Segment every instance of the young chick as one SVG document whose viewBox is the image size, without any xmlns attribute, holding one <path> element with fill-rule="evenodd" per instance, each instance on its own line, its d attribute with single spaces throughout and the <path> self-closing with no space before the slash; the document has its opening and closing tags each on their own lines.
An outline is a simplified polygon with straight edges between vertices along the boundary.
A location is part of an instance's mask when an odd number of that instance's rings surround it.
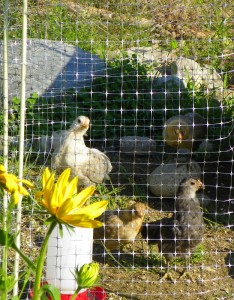
<svg viewBox="0 0 234 300">
<path fill-rule="evenodd" d="M 168 278 L 173 279 L 169 272 L 169 266 L 170 260 L 174 257 L 181 257 L 186 259 L 186 267 L 180 278 L 188 275 L 192 281 L 192 278 L 187 270 L 187 260 L 191 254 L 202 240 L 203 236 L 203 217 L 198 198 L 196 196 L 196 191 L 204 187 L 201 181 L 197 179 L 190 178 L 182 180 L 179 187 L 176 199 L 176 208 L 172 218 L 164 218 L 155 222 L 151 222 L 147 224 L 144 224 L 141 232 L 142 236 L 147 242 L 149 244 L 158 244 L 159 252 L 164 255 L 167 263 L 167 270 L 163 278 Z"/>
<path fill-rule="evenodd" d="M 85 145 L 84 136 L 87 131 L 89 127 L 90 122 L 89 118 L 83 116 L 79 116 L 74 122 L 69 130 L 67 135 L 64 140 L 61 146 L 56 149 L 52 159 L 52 163 L 57 172 L 61 173 L 65 168 L 71 168 L 71 177 L 79 176 L 78 186 L 88 186 L 93 184 L 102 183 L 104 180 L 109 178 L 108 173 L 112 170 L 112 166 L 110 160 L 105 154 L 98 150 L 89 148 Z"/>
<path fill-rule="evenodd" d="M 196 149 L 199 145 L 206 137 L 207 129 L 206 123 L 203 117 L 197 113 L 188 113 L 185 115 L 177 115 L 170 118 L 166 121 L 163 131 L 163 136 L 166 144 L 172 147 L 176 148 L 192 150 Z"/>
<path fill-rule="evenodd" d="M 106 211 L 104 213 L 99 219 L 104 223 L 104 226 L 100 228 L 94 229 L 94 240 L 102 240 L 108 250 L 112 250 L 117 249 L 125 245 L 133 242 L 139 232 L 140 232 L 144 216 L 147 208 L 146 204 L 138 202 L 125 209 L 120 210 Z"/>
</svg>

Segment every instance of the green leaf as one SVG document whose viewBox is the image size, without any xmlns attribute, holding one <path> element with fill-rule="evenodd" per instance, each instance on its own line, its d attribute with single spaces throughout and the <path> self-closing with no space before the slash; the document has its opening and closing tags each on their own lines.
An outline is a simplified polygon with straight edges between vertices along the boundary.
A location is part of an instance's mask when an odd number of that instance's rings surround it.
<svg viewBox="0 0 234 300">
<path fill-rule="evenodd" d="M 35 270 L 35 266 L 34 265 L 27 256 L 26 257 L 17 246 L 14 241 L 14 237 L 6 231 L 0 229 L 0 245 L 7 247 L 10 247 L 15 250 L 28 265 L 32 270 Z"/>
<path fill-rule="evenodd" d="M 16 97 L 13 97 L 12 101 L 15 105 L 19 105 L 20 103 L 20 99 Z"/>
<path fill-rule="evenodd" d="M 60 293 L 58 289 L 52 285 L 48 284 L 44 284 L 46 285 L 42 285 L 40 289 L 40 295 L 42 296 L 46 294 L 46 293 L 49 294 L 52 299 L 53 300 L 60 300 Z"/>
<path fill-rule="evenodd" d="M 0 245 L 8 247 L 10 247 L 14 246 L 14 239 L 12 235 L 11 235 L 7 232 L 1 229 L 0 230 Z"/>
<path fill-rule="evenodd" d="M 7 294 L 12 291 L 14 286 L 16 282 L 16 281 L 13 274 L 5 276 L 4 275 L 3 269 L 0 268 L 0 299 L 2 299 L 2 297 L 1 296 L 5 294 L 5 291 Z"/>
<path fill-rule="evenodd" d="M 177 49 L 178 47 L 178 42 L 176 40 L 172 40 L 171 43 L 172 50 L 173 49 Z"/>
<path fill-rule="evenodd" d="M 59 225 L 59 234 L 62 239 L 63 237 L 63 228 L 61 223 L 57 224 Z"/>
<path fill-rule="evenodd" d="M 20 273 L 20 275 L 18 279 L 18 283 L 19 282 L 23 284 L 20 284 L 20 291 L 17 298 L 22 299 L 22 296 L 26 288 L 27 284 L 28 283 L 31 276 L 32 271 L 31 268 L 29 268 L 24 271 L 25 272 Z"/>
<path fill-rule="evenodd" d="M 47 218 L 44 223 L 46 224 L 44 225 L 49 225 L 50 223 L 54 221 L 55 217 L 53 216 L 51 216 Z"/>
<path fill-rule="evenodd" d="M 11 300 L 17 300 L 21 299 L 17 296 L 13 296 L 12 298 L 11 296 Z"/>
</svg>

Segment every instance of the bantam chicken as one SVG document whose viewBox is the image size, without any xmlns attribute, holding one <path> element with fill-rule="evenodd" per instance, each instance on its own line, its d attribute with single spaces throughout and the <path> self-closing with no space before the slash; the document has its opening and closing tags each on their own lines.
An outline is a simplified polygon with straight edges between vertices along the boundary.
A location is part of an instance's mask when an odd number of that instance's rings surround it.
<svg viewBox="0 0 234 300">
<path fill-rule="evenodd" d="M 174 212 L 172 218 L 164 218 L 157 221 L 144 224 L 141 231 L 142 237 L 146 240 L 148 244 L 158 244 L 159 252 L 165 257 L 167 264 L 167 270 L 163 277 L 163 279 L 167 278 L 173 280 L 173 279 L 169 271 L 169 263 L 173 257 L 180 257 L 185 258 L 186 264 L 186 268 L 180 278 L 187 276 L 193 281 L 193 280 L 188 271 L 188 260 L 190 255 L 202 240 L 203 238 L 203 216 L 198 198 L 196 196 L 196 191 L 204 187 L 201 181 L 198 179 L 188 178 L 190 179 L 184 179 L 180 184 L 176 198 L 176 207 Z"/>
<path fill-rule="evenodd" d="M 102 241 L 107 249 L 111 251 L 115 249 L 122 248 L 125 244 L 133 243 L 136 237 L 140 231 L 142 226 L 143 219 L 147 208 L 146 204 L 139 202 L 137 202 L 125 209 L 119 210 L 105 211 L 99 219 L 104 225 L 100 228 L 94 229 L 94 240 L 98 241 Z"/>
<path fill-rule="evenodd" d="M 88 117 L 83 116 L 79 116 L 74 122 L 68 132 L 61 146 L 58 147 L 55 151 L 52 159 L 52 163 L 57 172 L 60 173 L 67 168 L 71 168 L 71 177 L 79 176 L 78 186 L 87 186 L 95 184 L 101 183 L 107 179 L 109 179 L 108 173 L 112 170 L 112 166 L 110 161 L 108 157 L 103 153 L 97 149 L 89 148 L 85 145 L 84 136 L 89 128 L 90 121 Z"/>
<path fill-rule="evenodd" d="M 164 126 L 163 133 L 163 137 L 166 144 L 170 146 L 175 148 L 192 150 L 197 149 L 200 143 L 206 138 L 207 132 L 207 127 L 206 122 L 202 116 L 197 113 L 188 113 L 185 115 L 177 115 L 172 117 L 167 120 Z"/>
</svg>

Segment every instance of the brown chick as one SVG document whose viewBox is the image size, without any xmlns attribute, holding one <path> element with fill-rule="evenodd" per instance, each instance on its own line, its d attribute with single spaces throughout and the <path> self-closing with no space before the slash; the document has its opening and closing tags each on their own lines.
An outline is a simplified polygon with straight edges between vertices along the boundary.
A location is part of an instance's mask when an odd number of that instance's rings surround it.
<svg viewBox="0 0 234 300">
<path fill-rule="evenodd" d="M 66 136 L 61 146 L 58 147 L 55 151 L 52 159 L 52 163 L 57 172 L 60 173 L 67 168 L 71 168 L 71 177 L 79 176 L 78 186 L 87 186 L 100 183 L 104 181 L 109 178 L 108 173 L 112 170 L 112 166 L 110 161 L 108 157 L 103 153 L 97 149 L 92 148 L 88 148 L 85 144 L 84 140 L 84 136 L 89 128 L 90 121 L 88 117 L 83 116 L 79 116 L 73 123 Z"/>
<path fill-rule="evenodd" d="M 94 240 L 102 240 L 106 248 L 111 251 L 112 250 L 121 248 L 125 245 L 133 242 L 140 231 L 147 207 L 145 203 L 137 202 L 125 209 L 119 210 L 105 211 L 103 215 L 99 219 L 104 225 L 100 228 L 94 229 Z"/>
<path fill-rule="evenodd" d="M 197 113 L 188 113 L 185 115 L 179 115 L 169 118 L 166 122 L 164 126 L 163 133 L 163 137 L 166 144 L 172 147 L 176 148 L 192 150 L 196 149 L 199 145 L 206 137 L 207 129 L 206 122 L 202 116 Z"/>
<path fill-rule="evenodd" d="M 169 263 L 173 257 L 180 257 L 185 258 L 186 263 L 186 267 L 183 273 L 180 277 L 181 278 L 188 275 L 191 280 L 193 280 L 188 271 L 188 258 L 202 240 L 203 236 L 203 217 L 199 201 L 196 195 L 196 191 L 204 187 L 201 181 L 198 179 L 188 178 L 190 179 L 184 179 L 180 184 L 176 198 L 176 208 L 172 218 L 164 218 L 155 222 L 151 222 L 143 225 L 141 233 L 143 238 L 147 241 L 148 244 L 158 244 L 159 252 L 163 254 L 167 263 L 167 270 L 163 278 L 168 278 L 172 280 L 172 277 L 169 271 Z"/>
</svg>

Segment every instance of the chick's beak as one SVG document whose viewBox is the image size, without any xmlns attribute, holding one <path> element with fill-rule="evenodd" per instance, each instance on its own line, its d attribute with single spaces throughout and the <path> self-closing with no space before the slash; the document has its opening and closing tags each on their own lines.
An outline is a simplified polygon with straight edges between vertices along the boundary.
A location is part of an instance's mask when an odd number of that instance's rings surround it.
<svg viewBox="0 0 234 300">
<path fill-rule="evenodd" d="M 179 131 L 178 136 L 178 140 L 179 144 L 181 144 L 183 139 L 183 135 L 181 131 Z"/>
<path fill-rule="evenodd" d="M 198 179 L 197 181 L 199 188 L 204 189 L 205 189 L 205 187 L 203 183 L 202 184 L 201 180 Z"/>
<path fill-rule="evenodd" d="M 88 120 L 84 120 L 81 125 L 82 127 L 87 128 L 89 127 L 89 120 L 87 119 Z"/>
</svg>

